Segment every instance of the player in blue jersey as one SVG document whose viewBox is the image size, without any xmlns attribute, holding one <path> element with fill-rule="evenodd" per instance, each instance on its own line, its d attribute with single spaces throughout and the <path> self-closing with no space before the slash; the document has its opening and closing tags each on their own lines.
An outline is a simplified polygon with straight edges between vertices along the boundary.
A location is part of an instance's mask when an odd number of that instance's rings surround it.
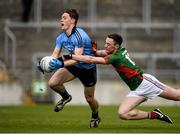
<svg viewBox="0 0 180 134">
<path fill-rule="evenodd" d="M 63 84 L 72 80 L 76 78 L 79 78 L 84 87 L 84 93 L 86 100 L 88 103 L 92 111 L 92 115 L 90 123 L 90 128 L 98 127 L 99 121 L 100 123 L 100 118 L 98 114 L 98 103 L 94 96 L 95 88 L 96 80 L 97 82 L 96 66 L 95 64 L 91 64 L 83 62 L 78 62 L 74 60 L 69 60 L 67 64 L 72 65 L 67 67 L 59 69 L 53 74 L 48 83 L 48 84 L 52 90 L 53 89 L 55 92 L 59 93 L 62 98 L 56 105 L 55 108 L 55 112 L 60 112 L 58 111 L 62 110 L 66 103 L 70 102 L 72 98 L 70 94 L 67 91 Z M 86 32 L 82 29 L 77 27 L 76 26 L 79 16 L 76 10 L 74 9 L 66 9 L 64 13 L 62 15 L 60 19 L 60 22 L 61 28 L 63 32 L 58 35 L 56 39 L 56 43 L 55 48 L 52 54 L 52 58 L 56 58 L 63 54 L 62 53 L 63 50 L 68 51 L 68 53 L 78 55 L 83 55 L 81 54 L 89 55 L 93 56 L 92 47 L 92 42 L 90 38 Z M 52 62 L 50 62 L 50 69 L 56 69 L 55 65 L 52 60 Z"/>
</svg>

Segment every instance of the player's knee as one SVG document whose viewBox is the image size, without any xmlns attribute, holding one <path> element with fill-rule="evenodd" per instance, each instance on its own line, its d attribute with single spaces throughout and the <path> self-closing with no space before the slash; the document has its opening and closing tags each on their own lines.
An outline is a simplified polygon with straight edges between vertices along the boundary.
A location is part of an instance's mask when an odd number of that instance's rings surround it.
<svg viewBox="0 0 180 134">
<path fill-rule="evenodd" d="M 118 117 L 123 120 L 128 120 L 129 119 L 127 114 L 125 113 L 118 113 Z"/>
<path fill-rule="evenodd" d="M 126 114 L 124 110 L 123 112 L 120 108 L 118 112 L 118 117 L 121 119 L 126 120 Z"/>
<path fill-rule="evenodd" d="M 125 111 L 127 110 L 119 109 L 118 114 L 119 118 L 125 120 L 129 120 L 130 119 L 130 115 L 129 112 Z"/>
<path fill-rule="evenodd" d="M 135 109 L 133 110 L 126 112 L 128 111 L 124 112 L 126 111 L 120 111 L 118 112 L 119 118 L 123 119 L 124 120 L 129 120 L 138 115 L 138 110 Z"/>
<path fill-rule="evenodd" d="M 57 86 L 57 84 L 53 81 L 49 80 L 48 82 L 48 86 L 53 89 L 53 88 Z"/>
<path fill-rule="evenodd" d="M 86 100 L 88 103 L 92 103 L 94 100 L 95 99 L 91 96 L 85 96 Z"/>
</svg>

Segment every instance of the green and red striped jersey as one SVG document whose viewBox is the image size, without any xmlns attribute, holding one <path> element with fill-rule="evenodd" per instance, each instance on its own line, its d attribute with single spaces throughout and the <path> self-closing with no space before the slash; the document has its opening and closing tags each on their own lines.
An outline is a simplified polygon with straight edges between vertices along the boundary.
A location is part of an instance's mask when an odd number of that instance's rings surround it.
<svg viewBox="0 0 180 134">
<path fill-rule="evenodd" d="M 114 68 L 115 68 L 119 75 L 129 87 L 131 89 L 129 90 L 134 90 L 139 86 L 143 79 L 142 73 L 143 75 L 143 70 L 132 61 L 129 57 L 129 55 L 127 51 L 124 47 L 122 47 L 118 49 L 117 52 L 111 55 L 106 56 L 105 58 L 106 64 L 112 64 Z"/>
</svg>

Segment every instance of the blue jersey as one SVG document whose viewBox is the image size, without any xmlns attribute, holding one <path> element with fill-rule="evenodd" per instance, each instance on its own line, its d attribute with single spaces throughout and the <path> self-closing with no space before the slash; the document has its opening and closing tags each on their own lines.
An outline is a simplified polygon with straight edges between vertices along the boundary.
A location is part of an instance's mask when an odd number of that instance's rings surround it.
<svg viewBox="0 0 180 134">
<path fill-rule="evenodd" d="M 64 32 L 63 32 L 57 36 L 56 41 L 56 48 L 65 49 L 71 54 L 74 54 L 75 48 L 81 48 L 83 47 L 84 49 L 83 54 L 85 55 L 89 55 L 93 56 L 92 47 L 92 42 L 90 38 L 84 30 L 80 28 L 74 27 L 70 36 L 66 36 L 68 35 Z M 74 66 L 77 66 L 79 68 L 84 68 L 89 69 L 96 66 L 94 65 L 96 64 L 90 64 L 82 62 L 79 63 Z"/>
</svg>

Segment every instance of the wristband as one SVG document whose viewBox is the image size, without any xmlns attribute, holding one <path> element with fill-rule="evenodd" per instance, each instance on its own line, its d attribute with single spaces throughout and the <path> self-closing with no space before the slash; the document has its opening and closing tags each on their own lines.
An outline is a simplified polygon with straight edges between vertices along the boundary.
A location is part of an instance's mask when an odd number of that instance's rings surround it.
<svg viewBox="0 0 180 134">
<path fill-rule="evenodd" d="M 72 59 L 72 54 L 68 54 L 70 55 L 63 55 L 64 59 L 69 60 L 67 59 Z"/>
<path fill-rule="evenodd" d="M 62 63 L 61 67 L 64 67 L 64 62 L 62 57 L 60 57 L 56 59 L 58 60 Z"/>
</svg>

